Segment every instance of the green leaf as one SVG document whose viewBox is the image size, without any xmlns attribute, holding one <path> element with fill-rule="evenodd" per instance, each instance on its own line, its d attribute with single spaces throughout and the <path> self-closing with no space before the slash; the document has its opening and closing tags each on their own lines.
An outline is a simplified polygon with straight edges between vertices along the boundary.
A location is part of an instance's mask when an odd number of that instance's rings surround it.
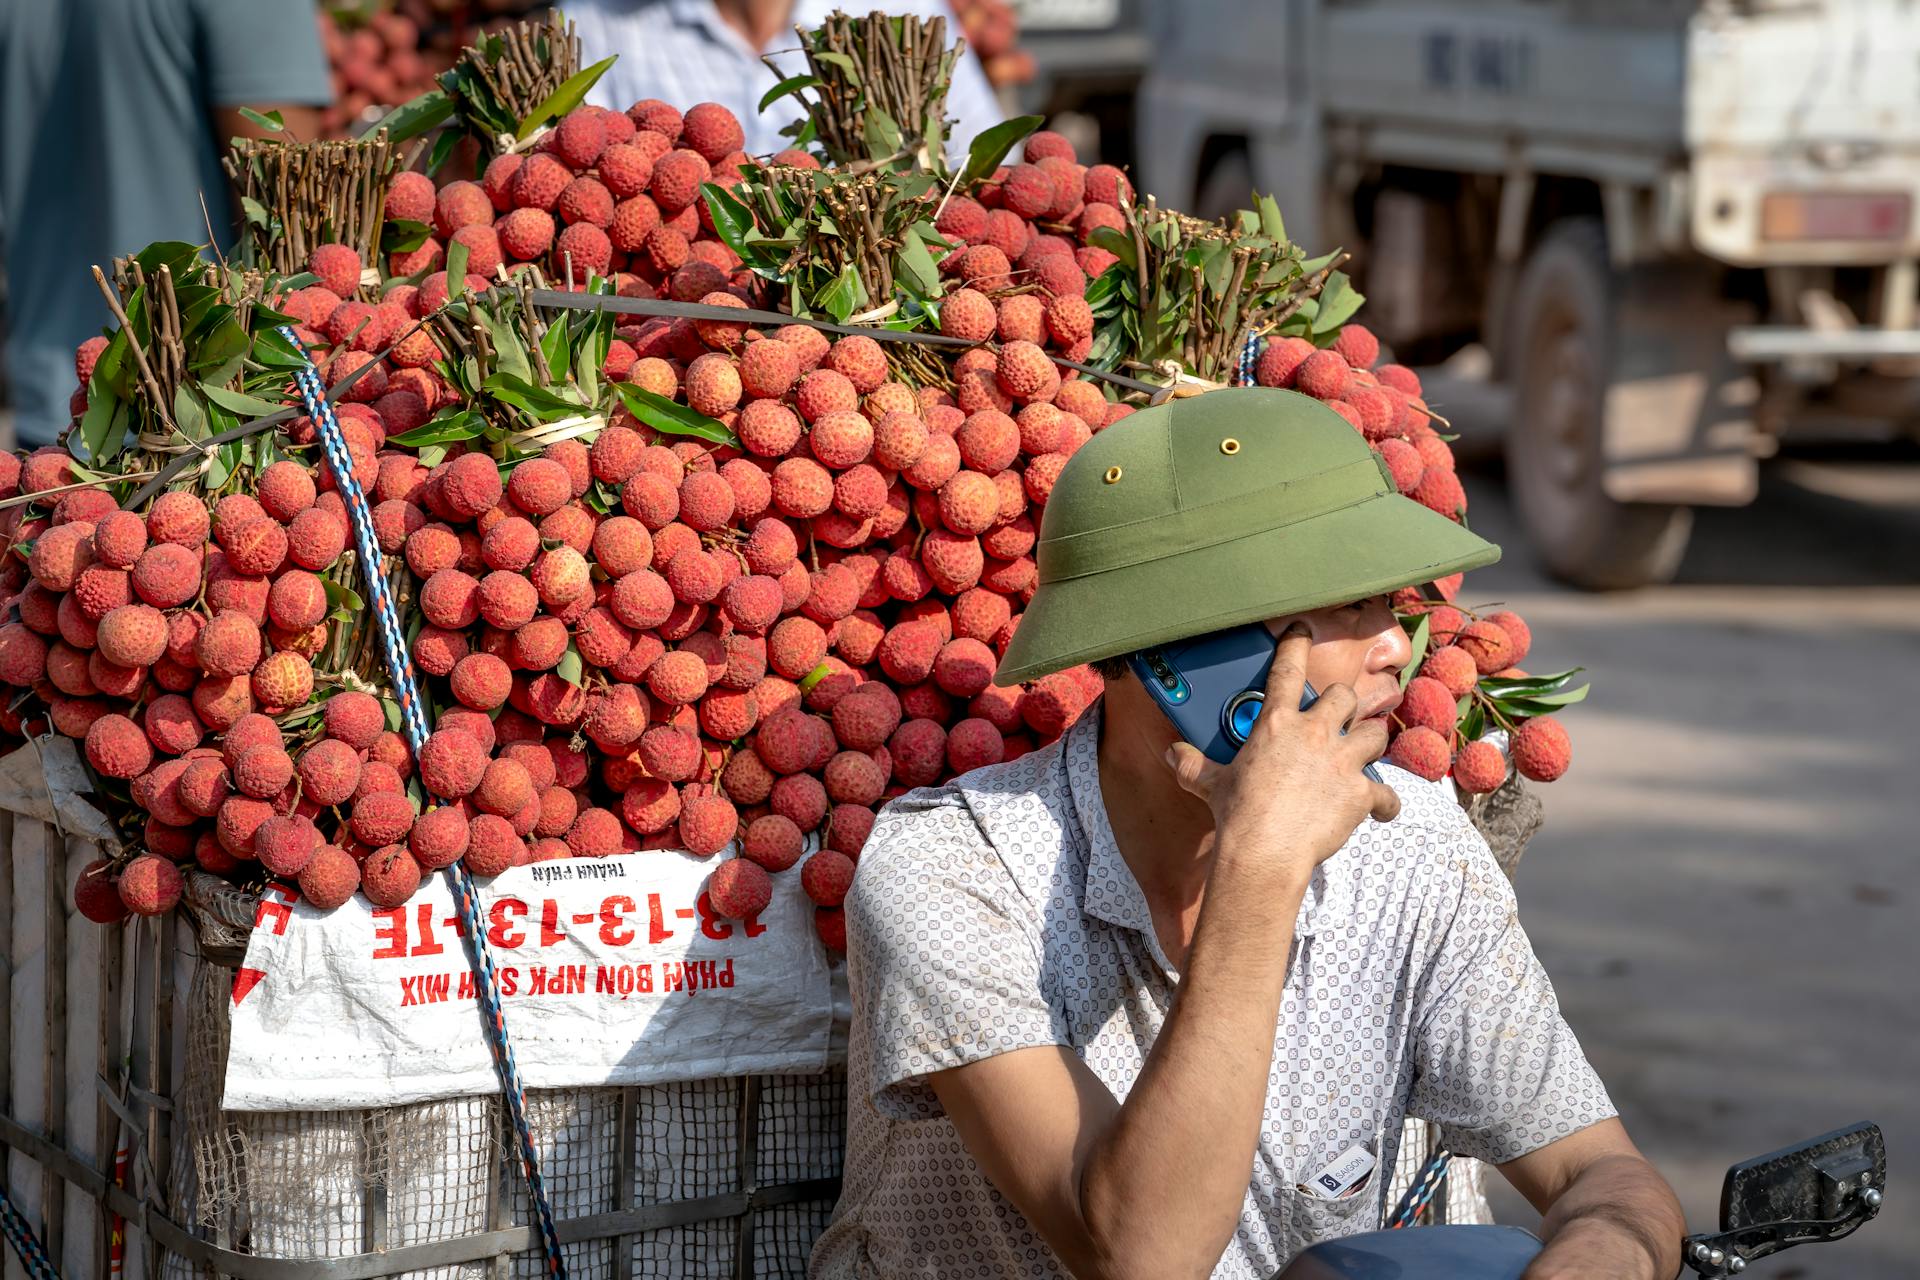
<svg viewBox="0 0 1920 1280">
<path fill-rule="evenodd" d="M 391 732 L 400 732 L 404 722 L 401 708 L 392 697 L 382 697 L 381 701 L 386 727 Z"/>
<path fill-rule="evenodd" d="M 554 318 L 539 343 L 543 363 L 550 378 L 564 382 L 570 373 L 572 349 L 568 324 L 563 313 Z"/>
<path fill-rule="evenodd" d="M 623 382 L 610 385 L 627 409 L 635 418 L 658 431 L 672 434 L 689 435 L 715 444 L 737 446 L 738 441 L 722 424 L 687 406 L 679 404 L 632 384 Z"/>
<path fill-rule="evenodd" d="M 870 105 L 866 113 L 863 129 L 870 158 L 876 161 L 884 160 L 895 155 L 902 147 L 902 133 L 899 125 L 884 111 L 877 106 Z"/>
<path fill-rule="evenodd" d="M 207 399 L 215 404 L 248 418 L 256 418 L 280 411 L 284 406 L 251 395 L 202 382 L 200 389 Z"/>
<path fill-rule="evenodd" d="M 202 334 L 188 339 L 189 350 L 193 353 L 189 363 L 190 371 L 202 375 L 244 356 L 252 345 L 252 337 L 241 324 L 231 308 L 222 307 L 211 317 L 214 322 Z"/>
<path fill-rule="evenodd" d="M 387 130 L 390 143 L 397 145 L 424 134 L 452 117 L 454 106 L 451 98 L 443 89 L 435 88 L 419 95 L 389 112 L 375 128 Z"/>
<path fill-rule="evenodd" d="M 816 301 L 837 323 L 845 324 L 855 312 L 863 308 L 868 303 L 868 295 L 853 262 L 848 262 L 832 285 L 822 292 Z"/>
<path fill-rule="evenodd" d="M 431 235 L 433 229 L 425 223 L 401 219 L 390 219 L 383 224 L 381 238 L 381 251 L 385 254 L 401 254 L 410 252 L 421 247 Z"/>
<path fill-rule="evenodd" d="M 611 56 L 581 70 L 560 85 L 550 96 L 519 122 L 514 134 L 516 141 L 523 141 L 548 120 L 564 116 L 584 101 L 587 94 L 600 77 L 613 65 L 617 58 Z"/>
<path fill-rule="evenodd" d="M 446 275 L 449 293 L 456 296 L 465 293 L 466 268 L 469 256 L 468 247 L 457 240 L 447 245 L 446 256 Z"/>
<path fill-rule="evenodd" d="M 169 269 L 178 283 L 185 278 L 200 259 L 200 246 L 183 241 L 161 241 L 149 245 L 134 256 L 149 279 L 157 276 L 163 266 Z"/>
<path fill-rule="evenodd" d="M 1284 223 L 1277 203 L 1271 195 L 1259 196 L 1256 203 L 1261 231 L 1278 243 L 1284 244 L 1287 240 Z"/>
<path fill-rule="evenodd" d="M 1130 345 L 1123 327 L 1117 324 L 1111 324 L 1102 328 L 1096 335 L 1085 362 L 1091 367 L 1109 370 L 1114 369 L 1124 357 Z"/>
<path fill-rule="evenodd" d="M 1429 614 L 1422 613 L 1410 637 L 1411 651 L 1410 659 L 1402 669 L 1399 681 L 1399 687 L 1404 690 L 1413 676 L 1417 673 L 1420 664 L 1425 655 L 1429 641 L 1431 619 Z"/>
<path fill-rule="evenodd" d="M 541 421 L 576 415 L 585 407 L 580 401 L 553 389 L 537 387 L 526 379 L 503 371 L 490 376 L 482 385 L 482 389 L 496 400 L 528 413 Z"/>
<path fill-rule="evenodd" d="M 428 158 L 425 171 L 430 177 L 438 174 L 451 156 L 463 136 L 459 131 L 447 130 L 438 135 Z"/>
<path fill-rule="evenodd" d="M 242 442 L 237 440 L 225 443 L 216 450 L 213 461 L 204 475 L 204 488 L 208 491 L 216 491 L 224 485 L 239 465 L 243 456 Z"/>
<path fill-rule="evenodd" d="M 251 352 L 254 360 L 265 368 L 289 370 L 303 368 L 307 359 L 294 343 L 276 330 L 269 330 L 256 335 Z"/>
<path fill-rule="evenodd" d="M 815 61 L 839 68 L 851 84 L 857 87 L 862 83 L 860 72 L 853 58 L 847 54 L 833 51 L 815 52 L 813 56 Z"/>
<path fill-rule="evenodd" d="M 97 467 L 110 462 L 124 446 L 129 425 L 129 414 L 126 404 L 104 387 L 97 367 L 90 382 L 88 407 L 81 423 L 80 434 L 88 463 Z"/>
<path fill-rule="evenodd" d="M 1015 117 L 983 131 L 975 137 L 969 147 L 967 160 L 961 171 L 958 188 L 964 190 L 988 177 L 997 169 L 1012 147 L 1023 140 L 1043 124 L 1043 117 L 1038 115 Z"/>
<path fill-rule="evenodd" d="M 533 377 L 532 366 L 518 327 L 512 323 L 499 311 L 488 312 L 482 309 L 494 348 L 495 369 L 530 383 Z"/>
<path fill-rule="evenodd" d="M 321 579 L 327 600 L 335 613 L 344 613 L 350 617 L 365 611 L 365 604 L 358 593 L 343 584 L 327 579 Z"/>
<path fill-rule="evenodd" d="M 1231 281 L 1233 265 L 1231 244 L 1223 240 L 1211 241 L 1199 251 L 1200 262 L 1195 265 L 1200 265 L 1207 289 L 1216 295 L 1224 295 Z"/>
<path fill-rule="evenodd" d="M 241 202 L 246 223 L 265 229 L 272 227 L 272 218 L 266 207 L 253 196 L 241 196 Z"/>
<path fill-rule="evenodd" d="M 915 296 L 925 299 L 936 295 L 941 287 L 938 268 L 918 229 L 913 227 L 904 235 L 901 247 L 896 255 L 896 278 L 910 281 L 915 287 Z"/>
<path fill-rule="evenodd" d="M 1316 336 L 1333 333 L 1359 310 L 1364 301 L 1364 296 L 1351 286 L 1351 282 L 1343 272 L 1334 271 L 1319 295 L 1313 327 Z"/>
<path fill-rule="evenodd" d="M 756 110 L 763 115 L 774 102 L 805 89 L 820 85 L 822 81 L 817 76 L 810 74 L 801 74 L 786 78 L 778 83 L 763 96 Z"/>
<path fill-rule="evenodd" d="M 1479 686 L 1491 696 L 1502 696 L 1508 694 L 1521 694 L 1527 696 L 1560 691 L 1568 686 L 1574 676 L 1585 670 L 1582 666 L 1567 671 L 1537 676 L 1517 677 L 1486 677 L 1479 682 Z"/>
<path fill-rule="evenodd" d="M 280 112 L 274 111 L 265 113 L 243 106 L 238 109 L 243 118 L 261 128 L 275 132 L 285 131 L 284 120 Z"/>
<path fill-rule="evenodd" d="M 1114 254 L 1130 273 L 1138 271 L 1138 256 L 1133 238 L 1116 228 L 1102 226 L 1095 229 L 1088 238 L 1088 244 Z"/>
<path fill-rule="evenodd" d="M 584 659 L 571 642 L 554 669 L 557 676 L 564 681 L 576 687 L 583 685 L 584 671 Z"/>
<path fill-rule="evenodd" d="M 388 438 L 387 444 L 409 448 L 428 445 L 439 445 L 471 439 L 480 435 L 485 426 L 485 418 L 472 410 L 459 409 L 444 412 L 421 426 Z"/>
<path fill-rule="evenodd" d="M 702 194 L 718 235 L 734 252 L 750 262 L 765 253 L 757 254 L 747 237 L 757 229 L 753 215 L 748 206 L 724 187 L 710 182 L 702 185 Z"/>
<path fill-rule="evenodd" d="M 195 395 L 189 385 L 184 383 L 177 388 L 172 408 L 174 421 L 184 435 L 193 440 L 203 439 L 209 434 L 205 407 Z"/>
<path fill-rule="evenodd" d="M 1485 731 L 1486 718 L 1483 706 L 1469 695 L 1464 701 L 1469 702 L 1458 723 L 1458 732 L 1464 741 L 1473 741 L 1479 739 Z"/>
<path fill-rule="evenodd" d="M 319 283 L 320 279 L 317 274 L 310 272 L 302 272 L 279 280 L 279 287 L 284 290 L 290 292 L 305 288 Z M 253 313 L 256 321 L 264 315 L 280 315 L 262 306 L 256 306 Z M 294 323 L 293 317 L 281 316 L 280 323 Z"/>
<path fill-rule="evenodd" d="M 1550 694 L 1505 696 L 1492 699 L 1504 710 L 1512 714 L 1531 717 L 1550 714 L 1564 707 L 1584 701 L 1590 691 L 1591 685 L 1582 685 L 1575 689 Z"/>
</svg>

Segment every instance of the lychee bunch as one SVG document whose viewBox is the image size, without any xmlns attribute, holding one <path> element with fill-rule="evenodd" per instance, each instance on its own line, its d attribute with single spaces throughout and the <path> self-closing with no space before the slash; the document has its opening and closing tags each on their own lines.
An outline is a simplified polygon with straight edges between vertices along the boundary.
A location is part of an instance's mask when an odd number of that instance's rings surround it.
<svg viewBox="0 0 1920 1280">
<path fill-rule="evenodd" d="M 1390 718 L 1390 761 L 1432 781 L 1451 775 L 1462 794 L 1473 795 L 1498 789 L 1514 770 L 1529 780 L 1549 783 L 1562 775 L 1570 763 L 1572 743 L 1553 711 L 1584 696 L 1586 687 L 1572 688 L 1573 671 L 1534 679 L 1518 665 L 1532 649 L 1531 631 L 1517 613 L 1503 609 L 1480 617 L 1458 605 L 1409 597 L 1398 602 L 1408 626 L 1425 639 L 1425 649 Z M 1505 752 L 1488 733 L 1495 729 L 1505 732 Z"/>
</svg>

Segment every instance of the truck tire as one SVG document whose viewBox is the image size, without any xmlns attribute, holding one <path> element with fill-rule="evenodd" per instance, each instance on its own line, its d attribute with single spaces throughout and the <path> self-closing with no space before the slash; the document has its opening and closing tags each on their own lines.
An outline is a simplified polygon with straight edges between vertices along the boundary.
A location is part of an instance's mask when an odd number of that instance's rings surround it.
<svg viewBox="0 0 1920 1280">
<path fill-rule="evenodd" d="M 1603 228 L 1596 218 L 1572 218 L 1549 227 L 1528 262 L 1517 286 L 1513 312 L 1515 402 L 1506 445 L 1510 489 L 1536 552 L 1552 575 L 1589 590 L 1621 589 L 1669 581 L 1678 568 L 1691 528 L 1691 510 L 1684 506 L 1616 503 L 1602 489 L 1604 401 L 1613 366 L 1615 306 Z"/>
</svg>

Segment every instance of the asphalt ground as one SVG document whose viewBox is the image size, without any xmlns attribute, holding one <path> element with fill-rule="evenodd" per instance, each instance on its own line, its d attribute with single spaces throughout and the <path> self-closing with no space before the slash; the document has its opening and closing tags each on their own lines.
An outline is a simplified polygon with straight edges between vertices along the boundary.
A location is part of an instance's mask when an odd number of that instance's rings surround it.
<svg viewBox="0 0 1920 1280">
<path fill-rule="evenodd" d="M 1920 1275 L 1920 893 L 1920 785 L 1915 700 L 1920 691 L 1920 451 L 1779 458 L 1766 466 L 1760 499 L 1747 509 L 1702 511 L 1677 584 L 1625 594 L 1585 595 L 1551 583 L 1529 559 L 1496 470 L 1466 476 L 1473 527 L 1510 548 L 1501 563 L 1469 576 L 1465 599 L 1515 607 L 1533 628 L 1532 672 L 1585 665 L 1593 695 L 1564 716 L 1575 746 L 1570 773 L 1544 790 L 1548 824 L 1529 848 L 1516 876 L 1523 920 L 1558 990 L 1562 1006 L 1640 1145 L 1677 1187 L 1693 1230 L 1714 1228 L 1727 1165 L 1866 1118 L 1886 1132 L 1890 1186 L 1882 1215 L 1846 1242 L 1801 1248 L 1750 1268 L 1753 1277 L 1890 1280 Z M 1501 1220 L 1532 1226 L 1537 1215 L 1495 1178 Z"/>
</svg>

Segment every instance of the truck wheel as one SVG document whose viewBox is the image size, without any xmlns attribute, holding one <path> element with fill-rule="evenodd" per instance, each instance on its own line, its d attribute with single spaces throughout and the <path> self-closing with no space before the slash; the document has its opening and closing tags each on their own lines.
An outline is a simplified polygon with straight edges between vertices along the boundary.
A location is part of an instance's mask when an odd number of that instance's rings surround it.
<svg viewBox="0 0 1920 1280">
<path fill-rule="evenodd" d="M 1515 405 L 1506 443 L 1510 487 L 1530 539 L 1550 572 L 1573 585 L 1595 590 L 1628 588 L 1671 580 L 1680 563 L 1691 527 L 1691 510 L 1683 506 L 1615 503 L 1602 489 L 1604 403 L 1613 363 L 1614 299 L 1602 225 L 1594 218 L 1564 220 L 1547 231 L 1519 280 L 1514 307 Z"/>
</svg>

